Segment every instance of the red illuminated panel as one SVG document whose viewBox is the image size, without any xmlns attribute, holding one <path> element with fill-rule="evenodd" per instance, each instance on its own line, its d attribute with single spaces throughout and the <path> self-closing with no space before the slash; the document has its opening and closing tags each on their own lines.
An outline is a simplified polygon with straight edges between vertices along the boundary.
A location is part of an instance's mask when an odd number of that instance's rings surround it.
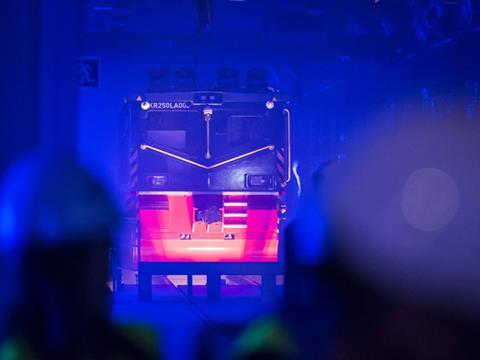
<svg viewBox="0 0 480 360">
<path fill-rule="evenodd" d="M 191 195 L 173 195 L 168 195 L 168 206 L 160 209 L 140 209 L 140 260 L 146 262 L 236 262 L 274 262 L 278 260 L 278 218 L 276 204 L 276 195 L 265 195 L 267 207 L 262 209 L 257 195 L 252 203 L 255 208 L 250 209 L 247 197 L 225 200 L 222 221 L 208 224 L 202 221 L 194 221 L 195 210 Z M 186 235 L 189 239 L 180 239 Z"/>
</svg>

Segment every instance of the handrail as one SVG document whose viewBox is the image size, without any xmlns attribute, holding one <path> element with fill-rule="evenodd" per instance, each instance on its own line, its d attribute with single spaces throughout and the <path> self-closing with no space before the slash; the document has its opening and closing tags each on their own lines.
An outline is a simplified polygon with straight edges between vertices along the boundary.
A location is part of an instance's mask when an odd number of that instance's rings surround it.
<svg viewBox="0 0 480 360">
<path fill-rule="evenodd" d="M 232 162 L 252 155 L 262 151 L 269 150 L 274 150 L 276 146 L 270 145 L 254 150 L 232 158 L 226 160 L 209 166 L 204 165 L 175 154 L 169 152 L 146 144 L 141 144 L 140 147 L 141 150 L 146 150 L 148 149 L 171 157 L 176 159 L 207 170 L 219 167 Z"/>
<path fill-rule="evenodd" d="M 287 115 L 287 166 L 287 178 L 285 182 L 285 184 L 289 182 L 291 179 L 291 150 L 291 125 L 290 110 L 284 107 L 284 111 Z"/>
</svg>

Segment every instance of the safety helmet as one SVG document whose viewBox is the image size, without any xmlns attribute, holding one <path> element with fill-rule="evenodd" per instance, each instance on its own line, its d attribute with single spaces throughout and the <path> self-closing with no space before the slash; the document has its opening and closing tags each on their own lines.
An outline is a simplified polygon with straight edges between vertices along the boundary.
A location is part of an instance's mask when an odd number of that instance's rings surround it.
<svg viewBox="0 0 480 360">
<path fill-rule="evenodd" d="M 98 237 L 88 235 L 108 231 L 117 219 L 117 208 L 99 182 L 87 171 L 72 160 L 63 157 L 42 155 L 38 153 L 33 153 L 23 157 L 12 165 L 5 174 L 0 192 L 0 251 L 5 252 L 23 245 L 55 246 L 66 245 L 70 243 L 104 241 Z"/>
</svg>

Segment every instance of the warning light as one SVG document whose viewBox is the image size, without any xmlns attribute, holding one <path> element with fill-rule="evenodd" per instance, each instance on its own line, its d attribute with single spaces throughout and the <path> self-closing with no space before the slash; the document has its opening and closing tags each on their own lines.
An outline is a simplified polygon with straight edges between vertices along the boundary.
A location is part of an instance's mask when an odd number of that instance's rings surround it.
<svg viewBox="0 0 480 360">
<path fill-rule="evenodd" d="M 274 101 L 270 100 L 265 103 L 266 108 L 270 110 L 274 108 L 275 104 Z"/>
</svg>

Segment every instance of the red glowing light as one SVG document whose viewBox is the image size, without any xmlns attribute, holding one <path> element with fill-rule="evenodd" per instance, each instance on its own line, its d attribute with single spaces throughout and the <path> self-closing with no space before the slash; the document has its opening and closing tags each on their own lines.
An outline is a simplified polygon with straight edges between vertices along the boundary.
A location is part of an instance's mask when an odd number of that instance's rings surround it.
<svg viewBox="0 0 480 360">
<path fill-rule="evenodd" d="M 168 205 L 163 208 L 140 208 L 140 261 L 147 262 L 258 262 L 276 262 L 278 258 L 278 211 L 275 199 L 277 195 L 253 195 L 256 207 L 248 208 L 248 197 L 240 201 L 224 200 L 224 206 L 221 220 L 208 224 L 203 221 L 195 221 L 195 211 L 192 194 L 173 194 L 148 196 L 162 196 Z M 182 234 L 191 234 L 188 240 L 181 240 Z"/>
</svg>

